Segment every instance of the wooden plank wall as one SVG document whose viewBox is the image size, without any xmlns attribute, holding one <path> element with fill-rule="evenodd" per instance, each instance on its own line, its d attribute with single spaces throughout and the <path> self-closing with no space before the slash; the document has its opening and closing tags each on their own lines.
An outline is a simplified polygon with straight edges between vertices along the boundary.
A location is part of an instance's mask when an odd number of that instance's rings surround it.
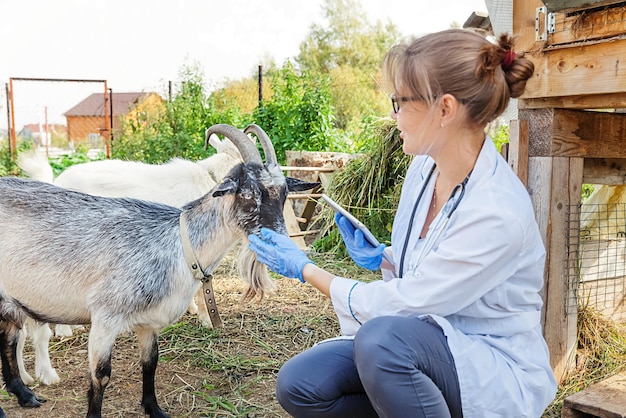
<svg viewBox="0 0 626 418">
<path fill-rule="evenodd" d="M 563 379 L 573 364 L 573 354 L 577 340 L 576 313 L 568 312 L 567 301 L 572 300 L 571 289 L 568 285 L 569 269 L 577 266 L 576 253 L 569 253 L 568 236 L 570 230 L 568 209 L 580 205 L 583 180 L 593 184 L 626 183 L 626 115 L 619 113 L 610 113 L 564 109 L 521 109 L 520 120 L 528 122 L 528 132 L 529 142 L 528 187 L 547 252 L 544 291 L 544 334 L 550 350 L 553 369 L 557 378 Z"/>
<path fill-rule="evenodd" d="M 626 8 L 619 6 L 609 9 L 568 10 L 568 14 L 556 12 L 556 32 L 547 34 L 546 40 L 537 40 L 535 30 L 536 9 L 544 5 L 542 0 L 513 0 L 513 30 L 516 40 L 516 52 L 524 51 L 535 65 L 534 76 L 528 81 L 525 93 L 518 102 L 520 120 L 528 121 L 528 187 L 547 251 L 544 291 L 544 333 L 550 350 L 553 369 L 558 379 L 563 379 L 573 364 L 573 355 L 577 340 L 576 315 L 568 312 L 566 302 L 569 296 L 568 269 L 576 266 L 575 254 L 570 254 L 567 240 L 568 228 L 568 207 L 580 204 L 582 181 L 594 184 L 626 184 L 626 119 L 623 114 L 607 112 L 614 109 L 626 108 L 626 66 L 623 58 L 626 53 Z M 512 138 L 523 131 L 512 126 Z M 516 170 L 522 170 L 520 163 L 513 161 Z"/>
<path fill-rule="evenodd" d="M 610 12 L 605 10 L 585 14 L 583 18 L 579 16 L 568 17 L 561 13 L 555 14 L 560 25 L 554 34 L 548 34 L 547 41 L 535 41 L 535 15 L 537 7 L 543 6 L 542 0 L 515 0 L 513 4 L 513 30 L 516 37 L 516 51 L 526 51 L 535 64 L 535 75 L 529 82 L 522 99 L 532 99 L 543 100 L 559 97 L 583 96 L 583 101 L 585 96 L 603 94 L 612 94 L 614 102 L 618 93 L 620 105 L 626 103 L 624 96 L 626 89 L 626 68 L 623 57 L 626 46 L 626 20 L 622 18 L 626 13 L 622 6 Z M 598 99 L 591 107 L 579 102 L 582 108 L 600 108 L 609 107 Z M 589 30 L 593 30 L 593 39 L 589 39 Z M 520 106 L 525 105 L 523 100 Z"/>
</svg>

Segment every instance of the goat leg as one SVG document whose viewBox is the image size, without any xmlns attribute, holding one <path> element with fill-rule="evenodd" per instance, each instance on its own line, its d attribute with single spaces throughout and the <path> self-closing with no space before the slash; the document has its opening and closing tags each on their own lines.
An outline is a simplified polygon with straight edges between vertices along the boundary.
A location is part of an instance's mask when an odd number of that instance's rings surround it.
<svg viewBox="0 0 626 418">
<path fill-rule="evenodd" d="M 56 371 L 52 366 L 49 354 L 49 342 L 52 335 L 52 331 L 47 323 L 36 322 L 30 329 L 28 334 L 31 336 L 33 346 L 35 350 L 35 369 L 36 375 L 40 382 L 46 385 L 57 383 L 61 380 L 60 379 Z"/>
<path fill-rule="evenodd" d="M 25 342 L 27 337 L 27 326 L 28 325 L 24 324 L 23 328 L 20 330 L 18 340 L 16 351 L 17 360 L 19 372 L 23 382 L 27 385 L 31 385 L 35 382 L 34 378 L 28 373 L 25 367 L 23 355 L 25 346 Z"/>
<path fill-rule="evenodd" d="M 0 354 L 2 365 L 2 374 L 8 392 L 14 394 L 18 399 L 19 405 L 23 407 L 40 407 L 45 398 L 40 398 L 29 388 L 25 385 L 20 376 L 20 372 L 17 359 L 17 350 L 19 330 L 14 323 L 5 320 L 0 323 Z"/>
<path fill-rule="evenodd" d="M 143 379 L 143 391 L 141 404 L 144 412 L 152 418 L 169 418 L 169 415 L 160 408 L 157 403 L 155 391 L 155 374 L 158 362 L 159 353 L 158 352 L 158 338 L 157 333 L 153 329 L 145 328 L 136 328 L 140 353 L 140 361 L 142 365 Z"/>
<path fill-rule="evenodd" d="M 91 381 L 88 393 L 88 407 L 87 418 L 101 418 L 101 413 L 104 391 L 110 380 L 111 372 L 111 357 L 115 339 L 118 334 L 118 330 L 108 328 L 98 321 L 93 320 L 90 332 L 88 342 L 89 361 L 91 376 Z"/>
<path fill-rule="evenodd" d="M 95 374 L 93 374 L 88 395 L 88 409 L 87 418 L 101 418 L 101 413 L 104 390 L 106 387 L 111 374 L 111 357 L 101 363 L 96 367 Z"/>
</svg>

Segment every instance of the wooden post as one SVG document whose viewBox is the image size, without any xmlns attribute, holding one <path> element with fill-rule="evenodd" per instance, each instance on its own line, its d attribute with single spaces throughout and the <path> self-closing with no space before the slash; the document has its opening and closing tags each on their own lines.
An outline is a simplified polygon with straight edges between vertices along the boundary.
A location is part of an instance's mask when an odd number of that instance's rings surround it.
<svg viewBox="0 0 626 418">
<path fill-rule="evenodd" d="M 533 174 L 529 179 L 529 189 L 546 249 L 545 281 L 542 295 L 544 299 L 543 319 L 544 317 L 543 330 L 550 353 L 553 371 L 560 382 L 571 368 L 577 337 L 577 316 L 576 307 L 569 312 L 567 304 L 570 288 L 568 283 L 570 263 L 577 258 L 575 254 L 567 254 L 569 215 L 570 206 L 580 203 L 582 179 L 583 158 L 553 157 L 533 157 L 530 164 Z"/>
<path fill-rule="evenodd" d="M 15 120 L 14 97 L 13 78 L 9 78 L 9 85 L 8 91 L 9 113 L 9 148 L 11 159 L 15 160 L 17 156 L 17 145 L 15 124 Z"/>
<path fill-rule="evenodd" d="M 103 133 L 105 144 L 105 154 L 106 158 L 111 158 L 111 139 L 112 129 L 110 115 L 110 100 L 109 91 L 106 80 L 104 80 L 104 129 Z"/>
<path fill-rule="evenodd" d="M 559 109 L 520 110 L 520 118 L 528 121 L 529 136 L 534 140 L 529 149 L 529 165 L 528 188 L 546 248 L 545 284 L 542 294 L 544 301 L 543 323 L 544 335 L 550 351 L 553 370 L 558 380 L 562 381 L 572 367 L 577 339 L 577 306 L 567 306 L 576 300 L 571 294 L 576 289 L 568 282 L 577 266 L 577 252 L 570 248 L 568 234 L 576 233 L 570 222 L 570 209 L 579 207 L 581 200 L 581 196 L 585 154 L 594 154 L 593 150 L 599 144 L 598 137 L 604 138 L 601 133 L 592 129 L 607 122 L 602 120 L 606 116 L 595 112 L 568 111 Z M 605 126 L 619 126 L 620 118 L 613 114 L 612 122 Z M 583 121 L 591 126 L 580 129 Z"/>
<path fill-rule="evenodd" d="M 518 176 L 524 185 L 528 186 L 528 162 L 529 126 L 527 120 L 512 120 L 510 123 L 510 129 L 508 155 L 508 162 L 512 169 Z"/>
<path fill-rule="evenodd" d="M 263 98 L 263 66 L 259 64 L 258 69 L 258 106 L 260 107 L 262 106 Z"/>
<path fill-rule="evenodd" d="M 297 219 L 291 202 L 287 200 L 283 208 L 283 214 L 288 233 L 291 239 L 297 244 L 299 248 L 305 250 L 307 246 L 304 240 L 304 237 L 300 234 L 301 230 Z"/>
</svg>

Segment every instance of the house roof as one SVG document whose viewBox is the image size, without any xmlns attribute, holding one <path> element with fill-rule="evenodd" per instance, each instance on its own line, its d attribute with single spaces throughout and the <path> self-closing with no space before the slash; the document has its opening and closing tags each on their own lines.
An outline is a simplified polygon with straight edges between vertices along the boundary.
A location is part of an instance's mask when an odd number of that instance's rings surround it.
<svg viewBox="0 0 626 418">
<path fill-rule="evenodd" d="M 64 113 L 64 116 L 104 116 L 104 100 L 103 93 L 94 93 Z M 118 93 L 114 92 L 111 94 L 112 102 L 113 116 L 124 115 L 138 103 L 140 99 L 153 93 L 137 92 L 132 92 Z"/>
<path fill-rule="evenodd" d="M 45 124 L 33 123 L 31 124 L 25 124 L 23 128 L 21 129 L 27 129 L 31 132 L 34 133 L 40 133 L 40 131 L 44 131 L 45 133 Z M 61 124 L 48 124 L 48 129 L 52 132 L 62 132 L 66 131 L 66 126 Z"/>
</svg>

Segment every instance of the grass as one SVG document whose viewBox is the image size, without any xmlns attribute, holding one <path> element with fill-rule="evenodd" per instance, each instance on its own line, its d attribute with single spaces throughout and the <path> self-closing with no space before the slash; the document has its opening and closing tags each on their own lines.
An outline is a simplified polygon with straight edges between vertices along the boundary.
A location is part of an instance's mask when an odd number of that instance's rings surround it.
<svg viewBox="0 0 626 418">
<path fill-rule="evenodd" d="M 202 326 L 195 316 L 187 315 L 163 331 L 160 337 L 160 362 L 157 371 L 157 397 L 161 406 L 174 417 L 209 417 L 288 418 L 277 403 L 274 394 L 277 372 L 285 361 L 321 340 L 339 335 L 338 324 L 330 301 L 310 286 L 294 280 L 276 277 L 277 292 L 264 300 L 243 305 L 239 302 L 246 287 L 235 276 L 235 261 L 227 259 L 215 273 L 215 293 L 224 324 L 221 329 L 209 329 Z M 560 418 L 563 398 L 626 368 L 626 326 L 608 321 L 592 309 L 583 307 L 579 316 L 579 339 L 577 368 L 560 387 L 556 399 L 545 412 L 544 418 Z M 47 387 L 40 385 L 34 387 L 35 392 L 49 399 L 40 409 L 25 409 L 18 406 L 15 398 L 0 391 L 0 403 L 11 418 L 66 417 L 84 416 L 86 412 L 86 393 L 88 382 L 87 331 L 62 340 L 53 340 L 50 348 L 52 361 L 62 379 L 60 384 Z M 141 379 L 136 340 L 132 333 L 118 337 L 113 357 L 111 382 L 105 393 L 103 417 L 143 417 L 139 404 Z M 312 253 L 311 257 L 317 264 L 339 275 L 358 278 L 368 281 L 378 278 L 378 273 L 357 268 L 351 261 L 328 254 Z M 33 352 L 27 351 L 26 368 L 33 372 Z"/>
<path fill-rule="evenodd" d="M 258 407 L 247 403 L 246 399 L 257 384 L 268 377 L 263 374 L 275 374 L 285 360 L 323 338 L 334 336 L 338 331 L 334 314 L 328 305 L 328 301 L 316 297 L 310 304 L 321 303 L 322 310 L 313 309 L 313 316 L 302 316 L 295 314 L 261 314 L 255 318 L 242 317 L 239 330 L 245 337 L 230 342 L 229 346 L 244 344 L 254 347 L 258 354 L 252 357 L 243 359 L 239 354 L 234 353 L 226 354 L 222 352 L 218 359 L 212 350 L 193 349 L 189 339 L 195 334 L 190 331 L 188 325 L 171 327 L 165 334 L 182 342 L 179 346 L 193 353 L 196 362 L 201 361 L 211 365 L 214 370 L 227 370 L 231 373 L 254 375 L 256 380 L 241 387 L 236 386 L 242 382 L 231 379 L 231 390 L 240 395 L 240 399 L 230 401 L 219 398 L 213 400 L 216 411 L 228 409 L 234 416 L 250 416 Z M 582 306 L 578 318 L 579 340 L 577 350 L 577 366 L 560 386 L 556 398 L 543 415 L 544 418 L 560 418 L 563 401 L 566 397 L 608 377 L 626 370 L 626 324 L 613 322 L 607 319 L 590 307 Z M 349 277 L 360 277 L 366 281 L 376 279 L 379 275 L 357 268 L 350 262 L 343 259 L 335 260 L 329 254 L 313 256 L 317 263 L 337 274 Z M 276 302 L 286 307 L 292 306 L 294 301 L 290 292 L 282 292 L 281 297 Z"/>
<path fill-rule="evenodd" d="M 578 344 L 576 352 L 576 366 L 561 384 L 555 399 L 544 414 L 544 418 L 560 418 L 564 398 L 606 378 L 622 372 L 626 370 L 626 324 L 609 320 L 589 306 L 580 306 L 578 317 Z"/>
</svg>

